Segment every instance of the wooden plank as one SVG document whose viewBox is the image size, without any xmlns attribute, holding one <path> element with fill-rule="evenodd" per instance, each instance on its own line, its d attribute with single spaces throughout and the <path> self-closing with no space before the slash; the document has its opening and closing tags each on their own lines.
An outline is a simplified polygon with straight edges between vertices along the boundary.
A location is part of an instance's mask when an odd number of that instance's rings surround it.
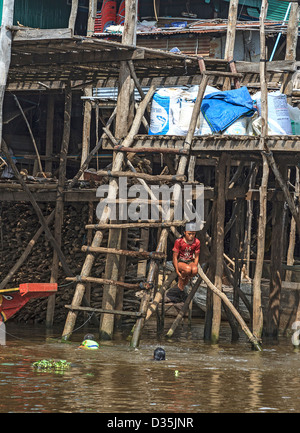
<svg viewBox="0 0 300 433">
<path fill-rule="evenodd" d="M 294 282 L 282 281 L 281 283 L 281 287 L 285 289 L 296 290 L 300 290 L 300 283 Z"/>
<path fill-rule="evenodd" d="M 260 152 L 260 138 L 253 136 L 231 135 L 208 135 L 204 136 L 195 136 L 192 141 L 191 152 L 207 151 L 211 152 L 219 151 L 242 152 Z M 144 135 L 146 136 L 137 135 L 132 146 L 133 149 L 137 148 L 141 149 L 144 147 L 172 149 L 180 150 L 183 146 L 184 141 L 184 137 L 180 136 L 154 136 Z M 300 136 L 282 136 L 269 136 L 265 138 L 265 140 L 270 150 L 274 152 L 291 152 L 295 153 L 300 152 Z M 103 138 L 103 149 L 112 149 L 113 147 L 109 139 Z"/>
<path fill-rule="evenodd" d="M 53 40 L 62 39 L 70 39 L 72 36 L 72 31 L 70 28 L 48 29 L 41 29 L 25 28 L 27 27 L 22 28 L 12 27 L 12 29 L 17 29 L 13 35 L 13 41 L 36 40 L 43 40 L 55 39 Z"/>
</svg>

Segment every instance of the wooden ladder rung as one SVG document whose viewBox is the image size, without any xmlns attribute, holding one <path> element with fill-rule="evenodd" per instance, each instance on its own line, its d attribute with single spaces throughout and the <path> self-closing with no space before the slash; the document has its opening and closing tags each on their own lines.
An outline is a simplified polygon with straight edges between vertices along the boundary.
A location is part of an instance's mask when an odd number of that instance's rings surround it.
<svg viewBox="0 0 300 433">
<path fill-rule="evenodd" d="M 65 308 L 74 311 L 95 312 L 107 314 L 113 314 L 127 316 L 139 317 L 143 317 L 146 315 L 140 312 L 127 312 L 119 310 L 100 309 L 96 308 L 88 307 L 75 306 L 69 305 L 65 305 Z"/>
<path fill-rule="evenodd" d="M 76 277 L 66 277 L 67 282 L 68 281 L 72 281 L 82 283 L 86 282 L 111 285 L 119 286 L 126 289 L 131 290 L 143 290 L 147 289 L 152 288 L 152 284 L 144 283 L 143 282 L 134 284 L 130 283 L 125 283 L 125 282 L 108 279 L 93 277 L 83 277 L 80 276 Z"/>
<path fill-rule="evenodd" d="M 227 71 L 205 71 L 201 72 L 205 75 L 212 76 L 228 77 L 237 78 L 243 78 L 243 74 L 239 73 L 235 73 Z"/>
<path fill-rule="evenodd" d="M 116 151 L 135 153 L 151 153 L 172 154 L 183 154 L 188 155 L 189 153 L 188 151 L 183 149 L 183 148 L 179 149 L 173 148 L 162 148 L 148 147 L 144 147 L 136 148 L 138 147 L 133 148 L 120 146 L 116 146 L 112 149 Z"/>
<path fill-rule="evenodd" d="M 90 253 L 99 253 L 112 254 L 129 256 L 134 257 L 138 257 L 156 259 L 160 260 L 165 258 L 167 254 L 160 252 L 155 252 L 135 251 L 118 249 L 102 247 L 83 246 L 82 251 Z"/>
<path fill-rule="evenodd" d="M 114 223 L 110 224 L 108 223 L 88 224 L 84 227 L 87 229 L 95 229 L 95 230 L 119 228 L 143 228 L 152 227 L 150 228 L 161 227 L 163 228 L 168 227 L 172 227 L 184 226 L 186 223 L 186 221 L 158 222 L 150 221 L 148 222 L 142 222 L 120 223 Z"/>
<path fill-rule="evenodd" d="M 139 178 L 151 182 L 167 181 L 174 182 L 185 182 L 187 179 L 185 175 L 153 175 L 142 173 L 135 172 L 111 171 L 100 170 L 96 172 L 84 171 L 84 180 L 100 180 L 106 176 L 117 177 Z"/>
</svg>

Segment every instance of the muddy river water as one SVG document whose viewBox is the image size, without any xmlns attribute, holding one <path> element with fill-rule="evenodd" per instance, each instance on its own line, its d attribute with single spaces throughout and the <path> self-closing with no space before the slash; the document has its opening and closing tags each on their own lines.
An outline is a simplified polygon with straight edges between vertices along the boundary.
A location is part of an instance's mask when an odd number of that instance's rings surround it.
<svg viewBox="0 0 300 433">
<path fill-rule="evenodd" d="M 85 332 L 95 332 L 93 328 L 81 329 L 73 334 L 71 341 L 67 344 L 54 339 L 61 336 L 61 329 L 45 330 L 44 326 L 20 325 L 8 322 L 6 345 L 0 345 L 0 413 L 7 413 L 95 413 L 282 413 L 300 413 L 300 351 L 294 348 L 289 337 L 282 337 L 277 344 L 264 344 L 262 352 L 253 351 L 242 332 L 238 343 L 232 343 L 228 326 L 223 324 L 218 346 L 203 341 L 203 321 L 196 318 L 190 328 L 186 322 L 178 329 L 171 340 L 156 335 L 154 322 L 144 329 L 139 348 L 131 349 L 124 333 L 117 334 L 114 341 L 102 342 L 99 351 L 88 351 L 77 348 Z M 41 359 L 67 360 L 72 366 L 64 372 L 37 372 L 32 367 L 32 363 Z M 166 361 L 153 361 L 153 351 L 158 345 L 166 350 Z"/>
</svg>

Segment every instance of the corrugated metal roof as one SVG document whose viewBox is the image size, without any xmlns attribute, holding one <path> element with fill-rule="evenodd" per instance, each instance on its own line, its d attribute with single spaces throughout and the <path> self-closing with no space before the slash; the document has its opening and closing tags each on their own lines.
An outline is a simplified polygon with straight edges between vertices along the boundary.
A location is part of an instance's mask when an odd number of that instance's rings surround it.
<svg viewBox="0 0 300 433">
<path fill-rule="evenodd" d="M 290 3 L 286 1 L 270 0 L 268 2 L 267 18 L 268 20 L 279 21 L 283 21 L 288 7 Z M 259 5 L 257 5 L 258 0 L 247 0 L 247 1 L 246 5 L 251 7 L 253 8 L 257 7 L 260 9 L 261 5 L 261 1 L 259 1 Z M 251 9 L 251 16 L 258 18 L 260 14 L 259 10 Z M 287 20 L 289 16 L 289 14 L 288 13 Z M 224 0 L 227 1 L 229 0 Z"/>
<path fill-rule="evenodd" d="M 2 16 L 3 4 L 3 0 L 0 0 L 0 25 L 2 21 Z"/>
</svg>

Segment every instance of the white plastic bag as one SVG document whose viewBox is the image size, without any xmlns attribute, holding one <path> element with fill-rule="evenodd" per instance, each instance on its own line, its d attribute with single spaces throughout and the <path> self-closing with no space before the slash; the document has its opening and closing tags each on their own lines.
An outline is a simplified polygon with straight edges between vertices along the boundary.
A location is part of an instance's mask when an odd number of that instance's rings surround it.
<svg viewBox="0 0 300 433">
<path fill-rule="evenodd" d="M 153 96 L 151 109 L 150 116 L 150 122 L 149 135 L 177 135 L 177 130 L 179 121 L 180 109 L 180 96 L 183 91 L 179 88 L 160 88 Z"/>
<path fill-rule="evenodd" d="M 289 114 L 288 106 L 287 101 L 287 96 L 278 91 L 268 93 L 268 125 L 271 131 L 269 135 L 288 135 L 292 134 L 292 130 L 291 121 Z M 258 112 L 261 117 L 261 92 L 257 92 L 256 94 L 252 96 L 252 99 L 256 100 Z"/>
</svg>

